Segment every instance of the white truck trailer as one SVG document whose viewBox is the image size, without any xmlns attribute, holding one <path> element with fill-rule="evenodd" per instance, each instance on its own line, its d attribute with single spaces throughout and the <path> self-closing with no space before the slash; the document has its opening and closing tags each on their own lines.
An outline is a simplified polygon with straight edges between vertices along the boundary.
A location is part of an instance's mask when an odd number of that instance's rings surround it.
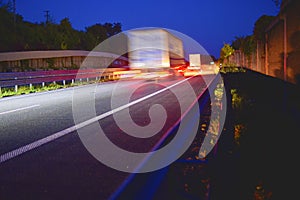
<svg viewBox="0 0 300 200">
<path fill-rule="evenodd" d="M 199 68 L 200 71 L 201 63 L 201 55 L 199 54 L 189 54 L 189 59 L 190 65 L 188 66 L 195 68 Z"/>
<path fill-rule="evenodd" d="M 211 56 L 207 55 L 195 54 L 189 54 L 189 61 L 190 63 L 186 70 L 185 69 L 184 76 L 206 75 L 204 74 L 216 74 L 217 72 L 217 68 L 212 59 Z"/>
<path fill-rule="evenodd" d="M 159 70 L 159 69 L 164 70 L 169 69 L 174 66 L 184 64 L 185 61 L 184 56 L 183 44 L 182 40 L 177 37 L 166 30 L 157 28 L 151 29 L 142 29 L 132 30 L 128 32 L 128 49 L 129 67 L 132 69 L 136 69 L 152 71 Z"/>
</svg>

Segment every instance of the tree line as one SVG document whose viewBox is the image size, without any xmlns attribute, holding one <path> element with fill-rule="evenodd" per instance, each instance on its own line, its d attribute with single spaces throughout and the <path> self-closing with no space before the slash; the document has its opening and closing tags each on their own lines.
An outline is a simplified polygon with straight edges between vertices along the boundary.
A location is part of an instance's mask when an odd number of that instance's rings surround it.
<svg viewBox="0 0 300 200">
<path fill-rule="evenodd" d="M 245 56 L 248 62 L 251 62 L 251 57 L 254 51 L 256 51 L 259 44 L 265 44 L 266 40 L 265 35 L 265 31 L 268 26 L 275 18 L 275 16 L 262 15 L 259 19 L 255 22 L 253 32 L 251 35 L 243 36 L 236 36 L 230 45 L 229 43 L 225 43 L 221 50 L 219 59 L 220 63 L 226 62 L 230 65 L 228 58 L 233 54 L 235 50 L 240 50 Z M 277 8 L 280 8 L 281 3 L 282 5 L 282 0 L 272 0 Z"/>
<path fill-rule="evenodd" d="M 251 35 L 243 36 L 236 36 L 234 40 L 233 40 L 231 44 L 225 43 L 221 50 L 219 59 L 221 63 L 226 62 L 228 62 L 228 58 L 233 54 L 235 50 L 240 50 L 245 56 L 249 63 L 251 61 L 251 57 L 254 51 L 256 51 L 258 44 L 265 44 L 265 31 L 268 26 L 275 18 L 275 16 L 262 15 L 255 23 L 254 27 L 253 32 Z M 229 64 L 231 63 L 226 63 Z"/>
<path fill-rule="evenodd" d="M 121 23 L 97 23 L 91 26 L 85 27 L 85 31 L 78 31 L 73 28 L 69 18 L 62 19 L 58 24 L 50 20 L 46 22 L 36 23 L 25 21 L 21 15 L 14 13 L 11 5 L 7 3 L 0 3 L 0 52 L 36 50 L 65 50 L 69 49 L 76 50 L 91 50 L 104 40 L 122 31 Z"/>
</svg>

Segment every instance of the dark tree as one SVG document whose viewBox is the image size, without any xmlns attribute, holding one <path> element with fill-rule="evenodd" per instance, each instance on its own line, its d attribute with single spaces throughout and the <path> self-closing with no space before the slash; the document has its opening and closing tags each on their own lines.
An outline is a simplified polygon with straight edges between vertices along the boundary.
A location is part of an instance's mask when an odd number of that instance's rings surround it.
<svg viewBox="0 0 300 200">
<path fill-rule="evenodd" d="M 88 45 L 88 49 L 92 49 L 97 46 L 100 42 L 104 41 L 107 37 L 107 32 L 106 28 L 102 25 L 98 23 L 97 24 L 90 26 L 86 28 L 86 36 L 88 40 L 87 47 Z"/>
<path fill-rule="evenodd" d="M 107 38 L 121 32 L 121 23 L 106 23 L 102 24 L 98 23 L 88 27 L 83 31 L 78 31 L 73 28 L 69 18 L 62 19 L 58 25 L 52 19 L 47 23 L 43 22 L 38 24 L 24 21 L 22 16 L 12 12 L 11 5 L 0 0 L 0 52 L 10 51 L 33 50 L 77 49 L 86 50 L 91 50 Z"/>
<path fill-rule="evenodd" d="M 264 15 L 260 17 L 255 23 L 255 24 L 253 32 L 255 40 L 258 40 L 264 42 L 265 40 L 265 31 L 266 29 L 274 19 L 275 18 L 274 16 L 270 16 Z"/>
<path fill-rule="evenodd" d="M 280 8 L 280 6 L 282 2 L 282 0 L 272 0 L 278 8 L 279 6 Z"/>
<path fill-rule="evenodd" d="M 235 40 L 232 42 L 231 46 L 236 50 L 242 50 L 245 40 L 245 38 L 246 37 L 242 36 L 237 37 L 239 36 L 235 36 Z"/>
</svg>

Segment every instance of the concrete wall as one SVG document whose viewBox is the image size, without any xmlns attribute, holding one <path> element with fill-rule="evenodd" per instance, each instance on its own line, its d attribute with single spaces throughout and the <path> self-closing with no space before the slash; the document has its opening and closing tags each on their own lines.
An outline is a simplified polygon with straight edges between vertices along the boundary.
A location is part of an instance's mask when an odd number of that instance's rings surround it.
<svg viewBox="0 0 300 200">
<path fill-rule="evenodd" d="M 269 28 L 266 33 L 267 39 L 267 55 L 266 69 L 265 73 L 272 76 L 285 80 L 289 82 L 295 83 L 299 82 L 298 78 L 300 74 L 300 37 L 300 0 L 285 0 L 281 6 L 281 10 L 277 18 Z M 285 34 L 285 22 L 286 24 L 286 37 Z"/>
<path fill-rule="evenodd" d="M 266 29 L 266 42 L 258 41 L 255 50 L 249 58 L 244 55 L 242 51 L 237 51 L 230 57 L 229 62 L 234 63 L 238 66 L 242 66 L 265 74 L 285 80 L 292 83 L 296 83 L 300 84 L 300 0 L 283 0 L 280 11 L 274 20 Z"/>
<path fill-rule="evenodd" d="M 54 50 L 52 51 L 36 51 L 12 52 L 0 53 L 0 72 L 13 72 L 28 71 L 51 70 L 76 69 L 80 68 L 104 68 L 110 66 L 118 65 L 118 68 L 121 64 L 125 66 L 127 58 L 118 56 L 114 54 L 102 52 L 92 52 L 86 51 L 68 50 L 64 51 L 60 50 Z M 115 64 L 116 58 L 121 58 L 117 60 L 123 63 L 120 64 Z"/>
</svg>

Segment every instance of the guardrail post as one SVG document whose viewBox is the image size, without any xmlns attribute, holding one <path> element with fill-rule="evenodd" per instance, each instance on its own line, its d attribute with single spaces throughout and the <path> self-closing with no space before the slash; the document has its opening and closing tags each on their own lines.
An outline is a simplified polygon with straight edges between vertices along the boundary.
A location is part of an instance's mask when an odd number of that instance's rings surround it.
<svg viewBox="0 0 300 200">
<path fill-rule="evenodd" d="M 78 78 L 78 79 L 74 77 L 74 70 L 69 71 L 61 71 L 53 72 L 48 71 L 38 72 L 40 71 L 34 72 L 23 72 L 19 73 L 19 72 L 8 74 L 7 78 L 4 81 L 4 85 L 2 85 L 2 79 L 1 82 L 0 92 L 2 95 L 5 90 L 2 91 L 2 89 L 8 87 L 12 89 L 16 92 L 20 91 L 19 90 L 19 83 L 21 87 L 25 83 L 27 86 L 27 90 L 29 87 L 31 91 L 34 87 L 34 84 L 41 84 L 41 87 L 46 87 L 46 85 L 51 83 L 56 84 L 61 82 L 65 87 L 69 81 L 72 81 L 72 84 L 76 84 L 79 80 L 81 83 L 84 81 L 90 82 L 91 80 L 95 80 L 99 82 L 116 80 L 122 77 L 118 74 L 113 74 L 113 70 L 109 70 L 108 72 L 99 71 L 97 70 L 92 72 L 88 69 L 87 72 L 83 72 L 84 77 Z M 66 75 L 67 77 L 63 76 Z"/>
</svg>

